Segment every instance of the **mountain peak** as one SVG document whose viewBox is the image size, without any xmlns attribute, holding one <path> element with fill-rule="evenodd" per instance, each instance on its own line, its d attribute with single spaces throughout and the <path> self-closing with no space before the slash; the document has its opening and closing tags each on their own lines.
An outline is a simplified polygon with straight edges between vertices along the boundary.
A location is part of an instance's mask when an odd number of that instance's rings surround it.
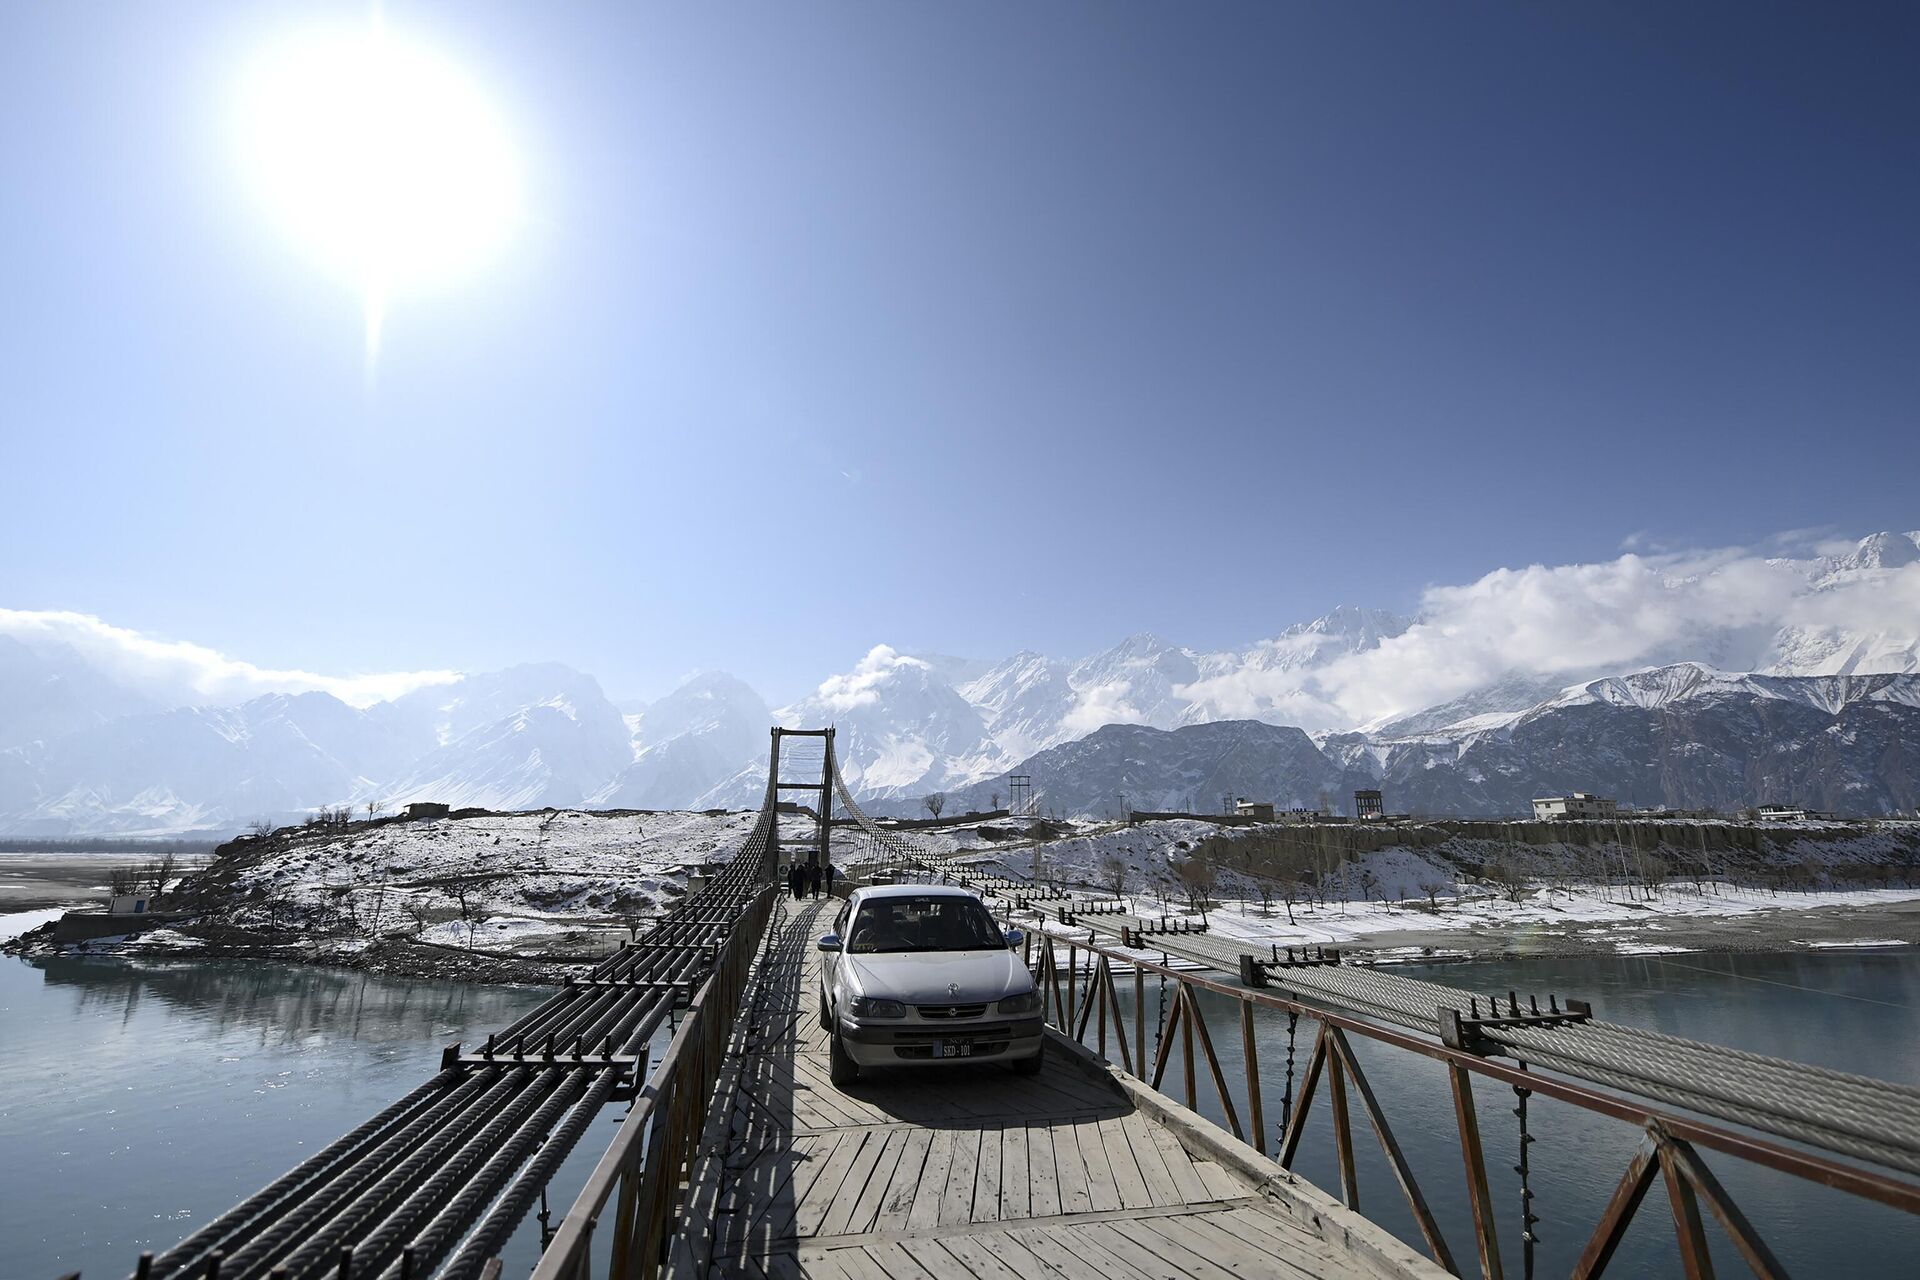
<svg viewBox="0 0 1920 1280">
<path fill-rule="evenodd" d="M 1854 550 L 1840 560 L 1840 567 L 1854 569 L 1886 569 L 1897 568 L 1920 561 L 1920 535 L 1889 532 L 1879 532 L 1862 539 Z"/>
</svg>

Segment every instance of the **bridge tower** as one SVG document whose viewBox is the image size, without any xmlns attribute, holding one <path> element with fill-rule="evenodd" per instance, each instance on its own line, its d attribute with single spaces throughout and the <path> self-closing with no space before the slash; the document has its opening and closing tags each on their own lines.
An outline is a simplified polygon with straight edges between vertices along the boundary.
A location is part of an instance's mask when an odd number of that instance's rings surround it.
<svg viewBox="0 0 1920 1280">
<path fill-rule="evenodd" d="M 828 865 L 832 804 L 836 774 L 833 728 L 808 730 L 788 729 L 776 726 L 771 729 L 770 784 L 776 804 L 776 816 L 770 843 L 771 861 L 776 879 L 787 862 L 778 822 L 779 813 L 789 811 L 780 796 L 786 792 L 809 792 L 815 797 L 811 812 L 816 820 L 816 829 L 806 856 L 808 865 Z M 783 749 L 786 739 L 821 739 L 822 749 L 819 781 L 790 781 L 783 778 Z M 803 807 L 796 806 L 796 811 L 805 812 Z"/>
</svg>

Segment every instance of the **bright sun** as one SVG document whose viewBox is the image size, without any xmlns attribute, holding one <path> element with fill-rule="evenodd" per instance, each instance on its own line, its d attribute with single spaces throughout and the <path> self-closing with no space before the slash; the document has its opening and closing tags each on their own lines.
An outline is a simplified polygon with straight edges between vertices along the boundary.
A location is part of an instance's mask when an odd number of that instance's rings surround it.
<svg viewBox="0 0 1920 1280">
<path fill-rule="evenodd" d="M 458 67 L 426 50 L 399 41 L 377 23 L 364 31 L 306 36 L 268 51 L 251 66 L 244 88 L 244 144 L 249 177 L 274 216 L 309 253 L 359 286 L 366 300 L 368 357 L 375 355 L 387 301 L 398 290 L 438 283 L 479 267 L 503 245 L 520 211 L 520 171 L 512 140 L 494 107 Z"/>
</svg>

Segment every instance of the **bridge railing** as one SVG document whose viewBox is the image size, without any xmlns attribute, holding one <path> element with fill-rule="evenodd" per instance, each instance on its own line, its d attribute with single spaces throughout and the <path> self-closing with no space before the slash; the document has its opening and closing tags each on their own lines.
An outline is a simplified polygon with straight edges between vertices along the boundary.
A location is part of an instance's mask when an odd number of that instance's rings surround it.
<svg viewBox="0 0 1920 1280">
<path fill-rule="evenodd" d="M 1703 1204 L 1756 1276 L 1785 1277 L 1782 1266 L 1699 1153 L 1707 1149 L 1912 1214 L 1920 1214 L 1920 1184 L 1759 1134 L 1744 1132 L 1556 1076 L 1268 990 L 1242 986 L 1064 935 L 1028 931 L 1024 946 L 1050 1024 L 1112 1065 L 1159 1090 L 1177 1053 L 1185 1105 L 1198 1111 L 1204 1075 L 1233 1136 L 1268 1154 L 1269 1086 L 1262 1077 L 1255 1010 L 1272 1010 L 1289 1018 L 1287 1083 L 1274 1136 L 1277 1163 L 1291 1171 L 1300 1155 L 1308 1117 L 1320 1091 L 1327 1096 L 1340 1197 L 1350 1208 L 1360 1208 L 1350 1095 L 1373 1128 L 1389 1168 L 1433 1260 L 1457 1276 L 1460 1267 L 1353 1048 L 1356 1037 L 1444 1065 L 1470 1209 L 1479 1274 L 1489 1280 L 1503 1278 L 1495 1211 L 1472 1085 L 1477 1078 L 1513 1088 L 1521 1124 L 1518 1172 L 1522 1180 L 1524 1273 L 1533 1274 L 1532 1192 L 1528 1187 L 1526 1101 L 1533 1094 L 1635 1126 L 1643 1135 L 1571 1271 L 1577 1277 L 1598 1276 L 1611 1261 L 1656 1179 L 1665 1184 L 1683 1270 L 1688 1277 L 1713 1275 Z M 1295 1091 L 1293 1031 L 1303 1017 L 1319 1026 Z M 1242 1079 L 1233 1085 L 1209 1022 L 1209 1003 L 1222 1037 L 1239 1039 Z M 1150 1018 L 1145 991 L 1150 978 L 1170 984 L 1171 998 Z M 1130 1020 L 1113 974 L 1116 963 L 1134 973 Z M 1223 1001 L 1238 1017 L 1219 1018 Z"/>
<path fill-rule="evenodd" d="M 754 896 L 729 936 L 709 978 L 694 995 L 682 1021 L 608 1149 L 590 1175 L 533 1272 L 534 1280 L 593 1280 L 596 1236 L 612 1203 L 608 1277 L 652 1277 L 659 1272 L 736 1019 L 740 1010 L 751 961 L 762 939 L 775 898 L 771 886 Z"/>
</svg>

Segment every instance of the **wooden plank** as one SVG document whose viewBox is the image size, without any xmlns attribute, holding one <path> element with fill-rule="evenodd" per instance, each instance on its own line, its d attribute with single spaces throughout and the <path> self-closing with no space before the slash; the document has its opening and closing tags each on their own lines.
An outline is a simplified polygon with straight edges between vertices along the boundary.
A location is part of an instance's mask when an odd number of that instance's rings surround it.
<svg viewBox="0 0 1920 1280">
<path fill-rule="evenodd" d="M 792 1234 L 795 1216 L 806 1201 L 813 1188 L 828 1168 L 833 1166 L 837 1154 L 851 1139 L 846 1135 L 818 1139 L 805 1165 L 797 1169 L 789 1185 L 789 1195 L 770 1205 L 764 1222 L 771 1235 L 776 1238 Z"/>
<path fill-rule="evenodd" d="M 822 1225 L 819 1234 L 836 1235 L 869 1230 L 879 1212 L 894 1170 L 910 1137 L 909 1131 L 896 1129 L 885 1133 L 865 1182 L 854 1201 L 842 1212 L 838 1204 Z"/>
<path fill-rule="evenodd" d="M 964 1274 L 974 1280 L 1024 1280 L 1022 1272 L 995 1255 L 984 1237 L 956 1236 L 933 1242 L 905 1242 L 905 1246 L 923 1266 L 944 1277 Z M 935 1264 L 939 1257 L 935 1248 L 945 1254 L 944 1266 Z"/>
<path fill-rule="evenodd" d="M 1283 1213 L 1265 1204 L 1233 1209 L 1219 1216 L 1220 1225 L 1259 1250 L 1296 1268 L 1304 1274 L 1318 1276 L 1345 1270 L 1351 1272 L 1372 1272 L 1372 1267 L 1363 1267 L 1361 1261 L 1343 1252 L 1339 1253 L 1304 1226 Z M 1335 1257 L 1340 1259 L 1341 1266 L 1333 1266 Z"/>
<path fill-rule="evenodd" d="M 971 1220 L 982 1133 L 979 1129 L 961 1129 L 954 1132 L 952 1158 L 945 1187 L 938 1210 L 938 1220 L 941 1225 L 964 1224 Z"/>
<path fill-rule="evenodd" d="M 909 1131 L 872 1229 L 899 1229 L 905 1226 L 914 1201 L 933 1135 L 929 1130 L 916 1129 Z"/>
<path fill-rule="evenodd" d="M 767 1259 L 760 1269 L 769 1280 L 801 1280 L 804 1274 L 795 1255 L 789 1252 L 783 1252 L 774 1255 Z"/>
<path fill-rule="evenodd" d="M 745 1204 L 752 1206 L 750 1221 L 756 1224 L 763 1219 L 791 1182 L 796 1173 L 806 1165 L 810 1157 L 814 1139 L 796 1140 L 788 1150 L 775 1152 L 765 1161 L 757 1161 L 749 1168 L 747 1178 L 738 1184 Z"/>
<path fill-rule="evenodd" d="M 1135 1208 L 1150 1207 L 1154 1202 L 1148 1191 L 1143 1175 L 1134 1157 L 1131 1145 L 1118 1117 L 1100 1121 L 1094 1126 L 1102 1141 L 1122 1207 Z"/>
<path fill-rule="evenodd" d="M 1177 1244 L 1165 1235 L 1148 1229 L 1145 1224 L 1125 1221 L 1100 1224 L 1099 1229 L 1110 1232 L 1132 1249 L 1137 1265 L 1152 1270 L 1154 1274 L 1180 1277 L 1184 1280 L 1233 1280 L 1233 1273 L 1213 1261 L 1211 1248 L 1198 1252 L 1190 1245 Z"/>
<path fill-rule="evenodd" d="M 881 1266 L 889 1280 L 941 1280 L 941 1278 L 920 1265 L 901 1243 L 870 1246 L 867 1251 L 869 1257 Z"/>
<path fill-rule="evenodd" d="M 1088 1211 L 1093 1207 L 1086 1167 L 1078 1146 L 1076 1128 L 1070 1124 L 1049 1126 L 1044 1132 L 1051 1138 L 1059 1189 L 1059 1212 L 1069 1214 Z"/>
<path fill-rule="evenodd" d="M 1094 1209 L 1103 1211 L 1122 1207 L 1122 1202 L 1098 1122 L 1086 1122 L 1073 1125 L 1073 1130 L 1087 1169 L 1091 1202 Z"/>
<path fill-rule="evenodd" d="M 1056 1277 L 1060 1274 L 1008 1232 L 998 1232 L 965 1239 L 970 1244 L 976 1244 L 987 1251 L 994 1260 L 1012 1269 L 1025 1280 L 1040 1278 Z"/>
<path fill-rule="evenodd" d="M 1160 1206 L 1184 1203 L 1167 1168 L 1166 1158 L 1149 1130 L 1148 1122 L 1136 1111 L 1122 1118 L 1119 1123 L 1128 1140 L 1135 1161 L 1144 1181 L 1153 1205 Z"/>
<path fill-rule="evenodd" d="M 1027 1155 L 1029 1163 L 1030 1193 L 1030 1214 L 1034 1217 L 1054 1216 L 1061 1212 L 1061 1200 L 1057 1170 L 1057 1161 L 1048 1127 L 1036 1125 L 1027 1127 Z"/>
<path fill-rule="evenodd" d="M 1209 1190 L 1209 1200 L 1235 1199 L 1248 1194 L 1250 1187 L 1230 1172 L 1218 1164 L 1211 1161 L 1201 1161 L 1195 1163 L 1195 1169 Z"/>
<path fill-rule="evenodd" d="M 1205 1259 L 1227 1275 L 1255 1280 L 1274 1278 L 1311 1277 L 1314 1273 L 1298 1266 L 1299 1256 L 1318 1261 L 1319 1255 L 1298 1255 L 1292 1258 L 1273 1250 L 1263 1237 L 1251 1238 L 1234 1229 L 1222 1215 L 1206 1215 L 1189 1218 L 1158 1218 L 1123 1225 L 1166 1239 L 1172 1248 Z"/>
<path fill-rule="evenodd" d="M 1157 1280 L 1151 1274 L 1140 1270 L 1125 1259 L 1113 1254 L 1093 1240 L 1083 1238 L 1080 1231 L 1063 1228 L 1018 1230 L 1010 1234 L 1064 1280 Z"/>
<path fill-rule="evenodd" d="M 864 1248 L 837 1249 L 828 1256 L 833 1264 L 839 1266 L 850 1280 L 891 1280 L 886 1271 Z M 812 1263 L 811 1255 L 802 1254 L 810 1271 Z"/>
<path fill-rule="evenodd" d="M 1000 1194 L 999 1217 L 1004 1220 L 1030 1216 L 1031 1191 L 1028 1158 L 1027 1129 L 1021 1125 L 1010 1125 L 1003 1131 L 1001 1147 Z"/>
<path fill-rule="evenodd" d="M 801 1201 L 796 1205 L 792 1231 L 795 1236 L 808 1237 L 818 1233 L 822 1223 L 845 1188 L 864 1148 L 870 1145 L 877 1149 L 884 1139 L 867 1130 L 854 1130 L 842 1135 L 833 1152 Z M 859 1187 L 864 1185 L 863 1178 L 851 1194 L 857 1198 Z"/>
<path fill-rule="evenodd" d="M 975 1185 L 972 1204 L 972 1221 L 997 1221 L 1000 1216 L 1000 1192 L 1002 1177 L 1002 1153 L 1004 1130 L 997 1126 L 981 1131 Z"/>
<path fill-rule="evenodd" d="M 1176 1137 L 1162 1126 L 1148 1122 L 1149 1131 L 1155 1144 L 1161 1152 L 1182 1203 L 1205 1203 L 1214 1197 L 1199 1173 L 1192 1158 L 1179 1143 Z"/>
<path fill-rule="evenodd" d="M 814 1251 L 801 1253 L 796 1260 L 796 1274 L 809 1280 L 858 1280 L 856 1274 L 846 1269 L 842 1256 L 850 1251 L 841 1250 L 836 1252 Z M 716 1270 L 713 1274 L 732 1274 L 732 1272 Z M 789 1257 L 795 1255 L 775 1255 Z"/>
<path fill-rule="evenodd" d="M 906 1225 L 910 1228 L 932 1227 L 938 1224 L 940 1203 L 945 1191 L 946 1178 L 951 1164 L 954 1136 L 952 1130 L 940 1129 L 933 1131 L 926 1162 L 917 1187 Z"/>
</svg>

